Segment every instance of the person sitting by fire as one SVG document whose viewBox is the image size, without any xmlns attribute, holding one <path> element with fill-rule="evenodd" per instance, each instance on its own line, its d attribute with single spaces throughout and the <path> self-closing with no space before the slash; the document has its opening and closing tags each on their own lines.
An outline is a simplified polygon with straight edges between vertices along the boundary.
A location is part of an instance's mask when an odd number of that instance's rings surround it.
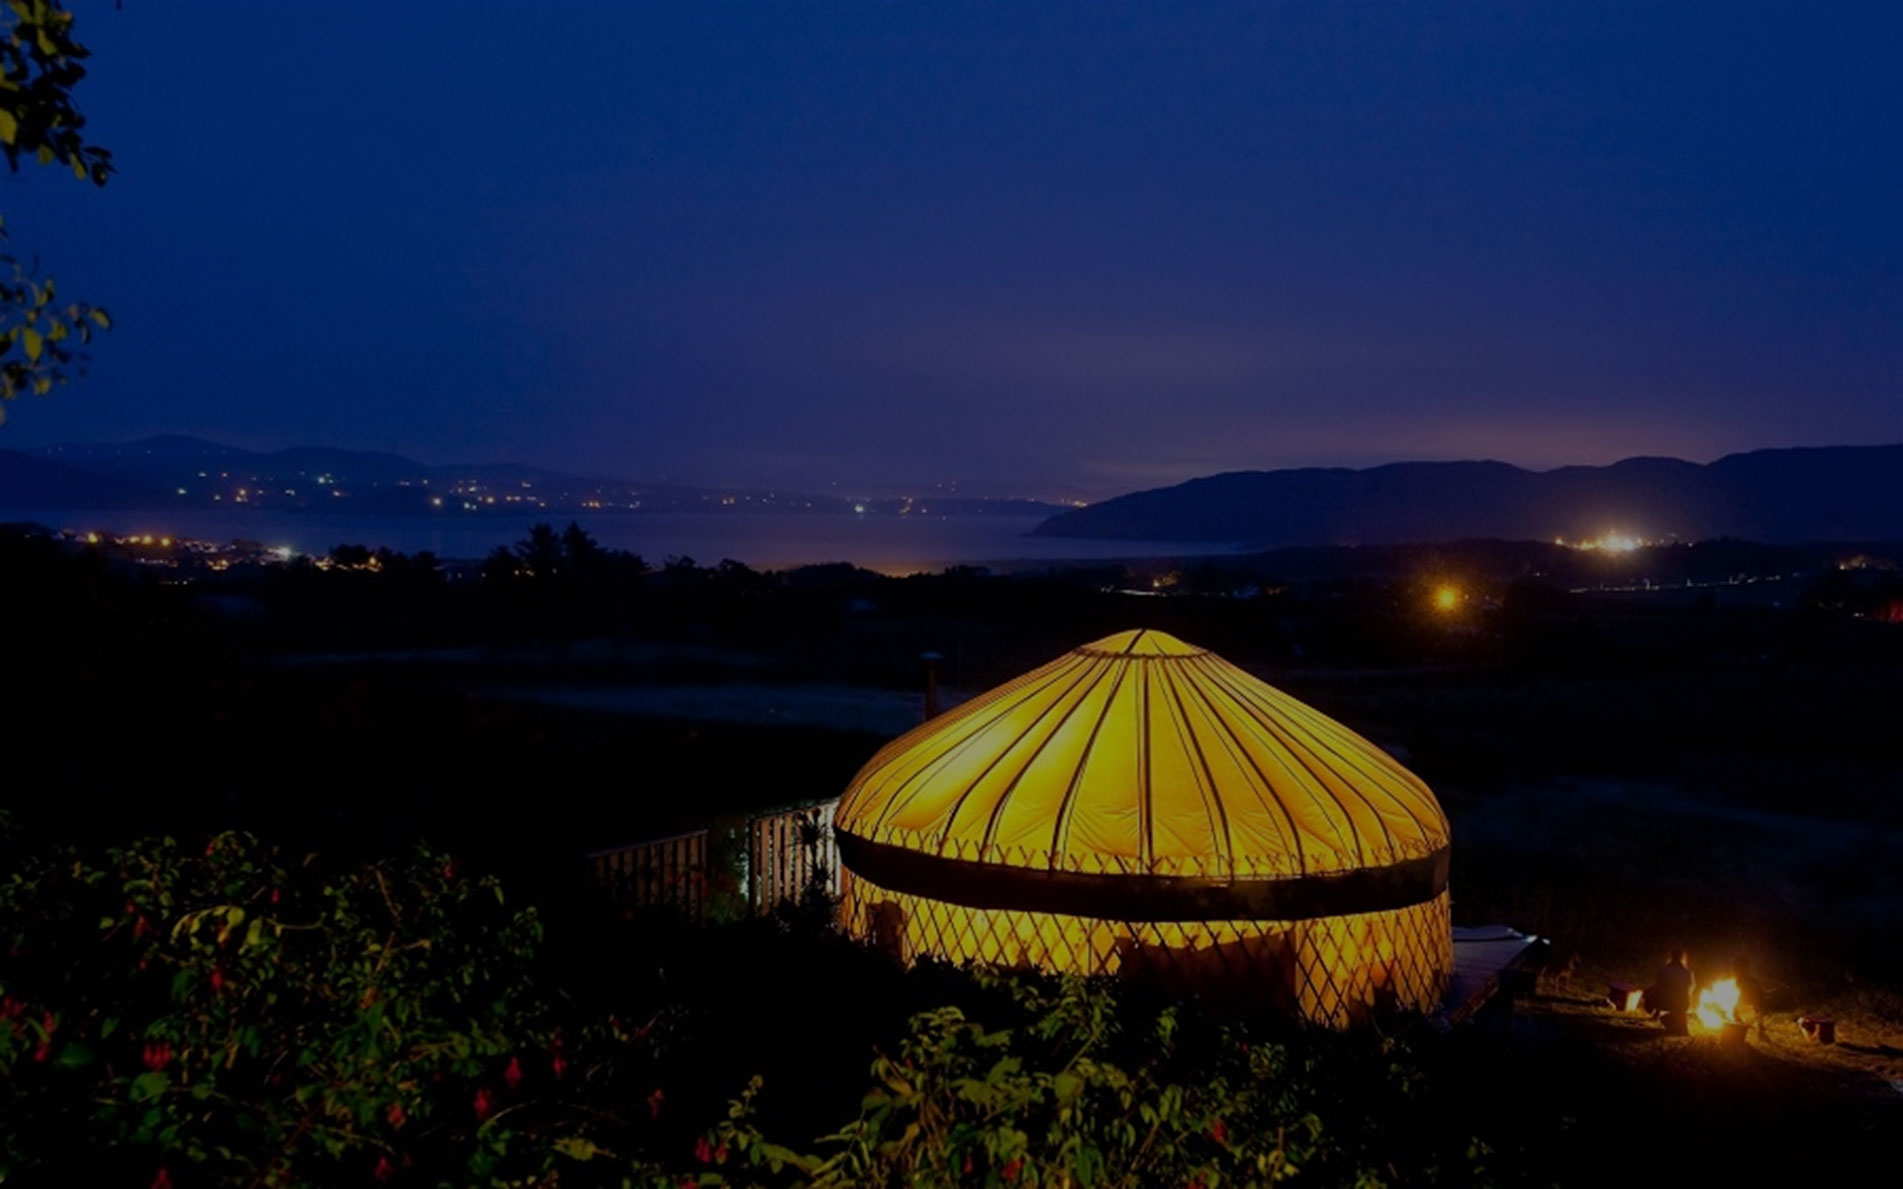
<svg viewBox="0 0 1903 1189">
<path fill-rule="evenodd" d="M 1671 952 L 1646 993 L 1646 1006 L 1660 1021 L 1669 1035 L 1689 1035 L 1688 1019 L 1694 999 L 1696 979 L 1689 967 L 1687 951 L 1679 949 Z"/>
<path fill-rule="evenodd" d="M 1748 957 L 1740 956 L 1734 960 L 1734 980 L 1738 990 L 1738 999 L 1733 1018 L 1746 1023 L 1745 1013 L 1748 1008 L 1752 1014 L 1749 1022 L 1754 1023 L 1761 1039 L 1767 1036 L 1764 1006 L 1765 993 L 1763 983 L 1753 974 Z"/>
</svg>

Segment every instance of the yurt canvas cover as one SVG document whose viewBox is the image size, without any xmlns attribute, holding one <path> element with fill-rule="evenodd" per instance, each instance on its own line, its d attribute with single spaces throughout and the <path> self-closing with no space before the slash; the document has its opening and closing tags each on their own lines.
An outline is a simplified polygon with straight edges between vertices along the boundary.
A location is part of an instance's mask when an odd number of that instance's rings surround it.
<svg viewBox="0 0 1903 1189">
<path fill-rule="evenodd" d="M 834 822 L 843 865 L 842 910 L 848 930 L 890 946 L 908 960 L 921 956 L 1087 974 L 1119 973 L 1238 1004 L 1269 1003 L 1328 1024 L 1347 1025 L 1380 1008 L 1434 1009 L 1452 966 L 1446 818 L 1428 787 L 1385 752 L 1331 719 L 1200 648 L 1151 629 L 1091 643 L 920 726 L 882 749 L 857 775 L 840 801 Z"/>
</svg>

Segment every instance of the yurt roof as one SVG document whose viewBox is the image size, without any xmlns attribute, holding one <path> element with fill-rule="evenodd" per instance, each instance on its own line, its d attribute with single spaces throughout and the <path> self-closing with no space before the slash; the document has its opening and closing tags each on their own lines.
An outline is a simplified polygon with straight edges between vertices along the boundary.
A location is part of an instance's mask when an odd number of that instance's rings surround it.
<svg viewBox="0 0 1903 1189">
<path fill-rule="evenodd" d="M 842 798 L 835 819 L 849 862 L 873 852 L 884 870 L 907 854 L 965 871 L 1010 869 L 1020 877 L 1051 874 L 1187 877 L 1170 883 L 1284 881 L 1333 876 L 1341 891 L 1382 869 L 1420 868 L 1419 877 L 1444 887 L 1449 833 L 1446 818 L 1428 786 L 1380 748 L 1334 720 L 1207 651 L 1158 630 L 1126 631 L 1080 647 L 903 735 L 865 764 Z M 1100 893 L 1102 880 L 1079 882 L 1076 897 Z"/>
</svg>

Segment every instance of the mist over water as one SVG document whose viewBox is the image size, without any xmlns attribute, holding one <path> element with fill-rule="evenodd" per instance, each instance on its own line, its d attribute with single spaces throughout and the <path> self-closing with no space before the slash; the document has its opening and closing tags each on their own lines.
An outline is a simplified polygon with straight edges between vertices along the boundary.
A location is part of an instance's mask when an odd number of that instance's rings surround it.
<svg viewBox="0 0 1903 1189">
<path fill-rule="evenodd" d="M 634 551 L 656 567 L 672 557 L 687 557 L 704 566 L 730 558 L 759 570 L 843 561 L 891 575 L 936 570 L 952 565 L 1010 561 L 1057 562 L 1145 556 L 1183 556 L 1237 552 L 1235 544 L 1030 537 L 1041 517 L 971 517 L 689 513 L 597 514 L 572 517 L 604 547 Z M 427 550 L 446 560 L 473 560 L 524 538 L 536 522 L 565 526 L 571 517 L 553 515 L 453 517 L 356 516 L 236 511 L 75 511 L 28 509 L 0 511 L 0 521 L 32 521 L 54 529 L 182 537 L 221 543 L 243 540 L 320 556 L 343 543 L 412 553 Z"/>
</svg>

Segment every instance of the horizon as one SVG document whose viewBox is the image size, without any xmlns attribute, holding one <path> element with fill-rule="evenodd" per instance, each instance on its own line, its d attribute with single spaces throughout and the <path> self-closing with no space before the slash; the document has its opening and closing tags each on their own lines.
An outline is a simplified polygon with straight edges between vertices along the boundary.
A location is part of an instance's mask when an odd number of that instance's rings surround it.
<svg viewBox="0 0 1903 1189">
<path fill-rule="evenodd" d="M 91 347 L 91 375 L 50 397 L 12 401 L 0 446 L 19 448 L 177 432 L 270 451 L 317 439 L 431 460 L 495 457 L 579 473 L 718 487 L 870 492 L 957 484 L 961 492 L 1089 501 L 1231 470 L 1487 459 L 1536 470 L 1654 455 L 1706 461 L 1773 443 L 1859 445 L 1903 441 L 1902 161 L 1869 147 L 1903 140 L 1903 11 L 1789 5 L 1736 10 L 1435 6 L 1398 11 L 1208 8 L 676 6 L 546 12 L 548 38 L 523 38 L 513 6 L 380 7 L 373 39 L 351 5 L 79 6 L 74 33 L 94 52 L 74 97 L 118 169 L 102 190 L 24 164 L 1 205 L 14 248 L 118 323 Z"/>
<path fill-rule="evenodd" d="M 508 458 L 433 460 L 408 452 L 379 450 L 306 441 L 266 450 L 184 433 L 160 433 L 123 441 L 68 441 L 18 448 L 0 439 L 0 452 L 12 449 L 44 456 L 65 449 L 134 447 L 146 443 L 172 440 L 240 450 L 265 456 L 298 450 L 323 450 L 398 457 L 433 470 L 516 466 L 547 471 L 570 478 L 593 481 L 641 483 L 716 491 L 773 491 L 781 494 L 873 499 L 915 498 L 928 493 L 917 485 L 881 488 L 844 482 L 831 484 L 831 490 L 740 484 L 727 485 L 632 474 L 593 473 Z M 957 482 L 936 485 L 936 498 L 1004 502 L 1018 501 L 1039 502 L 1061 507 L 1078 507 L 1224 475 L 1265 473 L 1288 470 L 1339 470 L 1362 472 L 1397 466 L 1479 464 L 1502 465 L 1537 475 L 1571 469 L 1601 469 L 1642 461 L 1679 462 L 1703 468 L 1731 457 L 1765 453 L 1844 449 L 1877 449 L 1903 445 L 1903 439 L 1888 442 L 1781 445 L 1749 447 L 1703 460 L 1646 453 L 1621 456 L 1606 462 L 1572 462 L 1546 466 L 1528 466 L 1498 458 L 1399 458 L 1357 466 L 1248 467 L 1187 477 L 1175 482 L 1111 492 L 1094 499 L 1063 499 L 1032 493 L 963 490 Z"/>
</svg>

